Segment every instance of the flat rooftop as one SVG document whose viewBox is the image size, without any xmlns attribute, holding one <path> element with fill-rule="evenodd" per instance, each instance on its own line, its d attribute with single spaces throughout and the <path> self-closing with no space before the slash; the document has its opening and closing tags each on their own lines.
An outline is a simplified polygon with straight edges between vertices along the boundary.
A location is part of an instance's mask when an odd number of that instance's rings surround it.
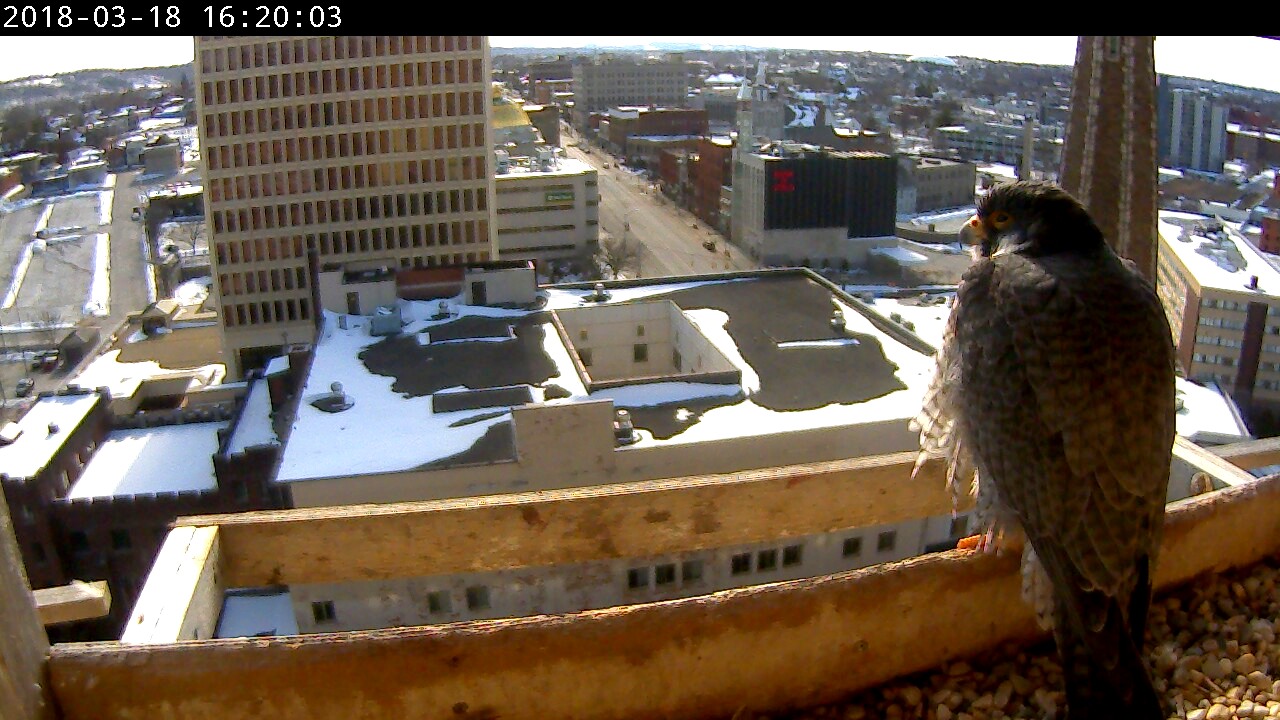
<svg viewBox="0 0 1280 720">
<path fill-rule="evenodd" d="M 520 178 L 552 177 L 570 175 L 577 175 L 596 171 L 591 165 L 575 158 L 558 158 L 553 168 L 547 171 L 536 170 L 524 165 L 511 164 L 507 173 L 495 175 L 496 182 L 502 183 L 505 179 Z"/>
<path fill-rule="evenodd" d="M 1158 230 L 1163 246 L 1177 258 L 1187 269 L 1201 287 L 1218 290 L 1280 299 L 1280 272 L 1268 262 L 1258 250 L 1238 233 L 1233 232 L 1226 226 L 1211 236 L 1194 231 L 1185 241 L 1183 229 L 1207 225 L 1219 226 L 1224 225 L 1213 218 L 1195 214 L 1161 210 L 1158 215 Z M 1255 275 L 1258 279 L 1257 290 L 1251 289 L 1247 286 Z"/>
<path fill-rule="evenodd" d="M 70 435 L 84 420 L 101 398 L 99 394 L 91 392 L 77 395 L 52 395 L 40 397 L 16 424 L 22 432 L 13 443 L 0 447 L 0 472 L 12 478 L 31 478 L 45 468 Z M 56 426 L 57 432 L 50 432 L 52 426 Z"/>
<path fill-rule="evenodd" d="M 218 430 L 227 427 L 227 422 L 205 422 L 112 431 L 100 445 L 67 495 L 67 499 L 128 496 L 139 494 L 213 490 L 217 487 L 212 458 L 218 447 Z"/>
<path fill-rule="evenodd" d="M 541 289 L 539 310 L 515 310 L 463 305 L 458 297 L 450 302 L 450 318 L 434 319 L 439 302 L 402 302 L 403 332 L 387 339 L 368 335 L 368 318 L 350 315 L 343 330 L 335 317 L 328 317 L 277 474 L 280 482 L 448 467 L 456 464 L 513 460 L 510 407 L 502 399 L 531 397 L 534 403 L 560 404 L 608 399 L 631 412 L 640 440 L 627 448 L 689 443 L 908 419 L 915 414 L 932 371 L 933 358 L 913 335 L 881 330 L 843 295 L 801 272 L 768 272 L 684 282 L 610 285 L 603 304 L 588 299 L 593 290 L 552 286 Z M 741 373 L 741 383 L 638 382 L 588 393 L 548 311 L 646 300 L 669 299 Z M 432 412 L 436 394 L 501 389 L 509 390 L 478 397 L 459 411 Z M 352 405 L 341 412 L 327 412 L 310 403 L 332 393 L 335 381 Z M 838 308 L 846 318 L 846 331 L 836 331 L 829 321 Z"/>
<path fill-rule="evenodd" d="M 1175 387 L 1181 406 L 1176 417 L 1176 434 L 1194 442 L 1211 441 L 1215 442 L 1248 440 L 1252 437 L 1233 401 L 1216 385 L 1201 385 L 1182 378 L 1176 378 Z M 954 292 L 943 292 L 903 298 L 875 298 L 870 304 L 873 310 L 891 320 L 895 315 L 923 340 L 936 348 L 942 344 Z"/>
</svg>

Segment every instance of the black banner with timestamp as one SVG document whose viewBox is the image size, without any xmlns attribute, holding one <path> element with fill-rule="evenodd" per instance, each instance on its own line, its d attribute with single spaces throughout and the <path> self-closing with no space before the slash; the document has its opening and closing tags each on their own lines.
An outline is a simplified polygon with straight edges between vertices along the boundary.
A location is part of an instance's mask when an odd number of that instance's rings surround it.
<svg viewBox="0 0 1280 720">
<path fill-rule="evenodd" d="M 90 4 L 81 2 L 67 3 L 6 3 L 0 0 L 0 36 L 24 34 L 54 35 L 149 34 L 199 35 L 228 33 L 263 35 L 323 32 L 353 33 L 373 29 L 374 23 L 361 23 L 347 3 L 328 0 L 230 4 L 223 2 L 160 1 Z"/>
</svg>

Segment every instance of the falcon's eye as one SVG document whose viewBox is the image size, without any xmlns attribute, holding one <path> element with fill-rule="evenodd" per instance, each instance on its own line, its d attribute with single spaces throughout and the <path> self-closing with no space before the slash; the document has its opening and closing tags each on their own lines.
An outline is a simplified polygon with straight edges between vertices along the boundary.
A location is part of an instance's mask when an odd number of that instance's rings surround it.
<svg viewBox="0 0 1280 720">
<path fill-rule="evenodd" d="M 992 225 L 997 229 L 1002 229 L 1008 226 L 1012 221 L 1012 216 L 1008 213 L 1001 211 L 999 211 L 992 214 L 991 219 Z"/>
</svg>

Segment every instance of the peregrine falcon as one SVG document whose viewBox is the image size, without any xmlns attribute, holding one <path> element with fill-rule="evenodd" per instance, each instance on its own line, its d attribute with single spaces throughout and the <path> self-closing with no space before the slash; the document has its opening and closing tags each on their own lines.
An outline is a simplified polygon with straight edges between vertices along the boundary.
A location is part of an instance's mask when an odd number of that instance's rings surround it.
<svg viewBox="0 0 1280 720">
<path fill-rule="evenodd" d="M 1155 561 L 1160 544 L 1175 423 L 1175 359 L 1170 328 L 1152 286 L 1112 250 L 1081 203 L 1054 184 L 1026 181 L 998 185 L 979 201 L 977 213 L 961 230 L 962 240 L 975 246 L 975 259 L 961 280 L 931 386 L 912 428 L 920 431 L 922 453 L 943 453 L 948 463 L 948 484 L 954 496 L 973 491 L 989 546 L 1007 532 L 1024 534 L 1023 593 L 1043 625 L 1052 629 L 1064 667 L 1068 713 L 1074 718 L 1166 718 L 1143 661 L 1142 647 Z"/>
</svg>

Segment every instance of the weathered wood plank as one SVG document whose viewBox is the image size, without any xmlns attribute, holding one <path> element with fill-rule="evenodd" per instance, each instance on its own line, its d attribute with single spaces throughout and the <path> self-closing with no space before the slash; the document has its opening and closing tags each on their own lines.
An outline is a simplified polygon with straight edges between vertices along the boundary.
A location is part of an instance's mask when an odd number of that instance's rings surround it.
<svg viewBox="0 0 1280 720">
<path fill-rule="evenodd" d="M 531 718 L 726 717 L 743 708 L 771 710 L 821 702 L 1011 640 L 1026 640 L 1038 635 L 1030 611 L 1020 598 L 1017 552 L 995 555 L 953 551 L 836 575 L 721 592 L 709 596 L 568 615 L 355 633 L 214 641 L 147 647 L 110 644 L 56 645 L 50 662 L 56 693 L 68 720 L 148 717 L 196 719 L 267 715 L 285 719 L 478 717 Z M 1280 549 L 1280 477 L 1209 493 L 1170 507 L 1157 577 L 1161 587 L 1253 562 Z"/>
<path fill-rule="evenodd" d="M 0 491 L 0 718 L 7 720 L 52 720 L 56 716 L 49 689 L 45 664 L 48 647 L 48 642 L 34 602 L 17 544 L 4 494 Z"/>
<path fill-rule="evenodd" d="M 76 580 L 67 585 L 53 588 L 37 589 L 33 594 L 39 616 L 44 625 L 48 625 L 104 617 L 110 612 L 111 600 L 107 581 L 84 582 Z"/>
<path fill-rule="evenodd" d="M 1249 470 L 1270 465 L 1280 464 L 1280 437 L 1235 443 L 1218 447 L 1208 448 L 1210 452 L 1245 470 Z"/>
<path fill-rule="evenodd" d="M 217 527 L 179 527 L 171 531 L 158 555 L 121 638 L 123 643 L 147 643 L 209 638 L 213 634 L 221 607 L 223 590 L 220 571 L 221 555 Z"/>
<path fill-rule="evenodd" d="M 916 479 L 909 478 L 916 453 L 895 454 L 724 475 L 626 483 L 584 488 L 439 501 L 250 513 L 178 519 L 179 525 L 219 525 L 228 587 L 350 581 L 647 556 L 797 536 L 951 513 L 940 461 L 929 461 Z"/>
</svg>

